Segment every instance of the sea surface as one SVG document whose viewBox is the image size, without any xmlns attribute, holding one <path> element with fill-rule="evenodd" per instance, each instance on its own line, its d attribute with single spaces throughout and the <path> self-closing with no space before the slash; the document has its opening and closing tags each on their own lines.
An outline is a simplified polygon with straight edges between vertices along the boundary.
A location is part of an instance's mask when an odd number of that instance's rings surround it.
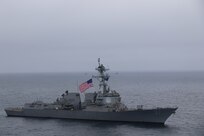
<svg viewBox="0 0 204 136">
<path fill-rule="evenodd" d="M 77 92 L 77 86 L 81 83 L 91 78 L 92 73 L 50 73 L 28 74 L 0 74 L 0 136 L 107 136 L 132 136 L 136 135 L 141 136 L 200 136 L 204 136 L 204 72 L 140 72 L 130 73 L 126 72 L 118 73 L 110 73 L 111 77 L 109 81 L 110 88 L 116 90 L 121 94 L 122 100 L 127 106 L 133 108 L 139 105 L 143 105 L 147 107 L 156 107 L 179 106 L 177 112 L 166 121 L 165 126 L 158 126 L 133 123 L 123 123 L 88 121 L 81 121 L 57 119 L 19 118 L 21 117 L 7 117 L 4 111 L 4 107 L 12 107 L 21 106 L 25 103 L 40 100 L 47 102 L 52 102 L 63 93 L 67 90 Z M 88 92 L 92 92 L 99 89 L 97 85 L 97 80 L 94 80 L 94 87 L 86 91 Z"/>
</svg>

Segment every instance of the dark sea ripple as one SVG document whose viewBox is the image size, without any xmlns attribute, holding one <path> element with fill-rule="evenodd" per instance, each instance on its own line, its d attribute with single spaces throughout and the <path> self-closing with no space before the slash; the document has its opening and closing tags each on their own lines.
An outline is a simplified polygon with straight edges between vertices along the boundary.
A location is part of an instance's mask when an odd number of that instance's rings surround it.
<svg viewBox="0 0 204 136">
<path fill-rule="evenodd" d="M 46 102 L 51 102 L 61 95 L 65 90 L 76 91 L 78 84 L 90 78 L 92 74 L 82 73 L 34 74 L 0 74 L 0 136 L 79 136 L 102 136 L 106 135 L 111 136 L 131 136 L 135 135 L 142 136 L 142 135 L 149 136 L 157 136 L 161 135 L 168 136 L 204 136 L 204 72 L 148 72 L 146 73 L 118 73 L 120 74 L 111 73 L 110 86 L 111 88 L 116 90 L 121 94 L 123 102 L 130 107 L 135 107 L 141 104 L 147 106 L 147 107 L 158 106 L 164 107 L 177 105 L 179 108 L 176 113 L 168 119 L 165 126 L 159 126 L 143 124 L 129 123 L 121 123 L 89 121 L 81 121 L 57 119 L 20 118 L 18 117 L 6 117 L 4 110 L 5 107 L 21 106 L 25 103 L 37 100 L 42 100 Z M 87 91 L 94 91 L 94 89 L 98 89 L 96 82 L 94 80 L 95 87 Z"/>
</svg>

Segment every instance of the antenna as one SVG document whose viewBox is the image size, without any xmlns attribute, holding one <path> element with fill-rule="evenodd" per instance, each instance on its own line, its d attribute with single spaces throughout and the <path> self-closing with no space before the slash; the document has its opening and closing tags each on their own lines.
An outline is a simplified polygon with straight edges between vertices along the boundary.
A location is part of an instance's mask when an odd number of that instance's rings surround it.
<svg viewBox="0 0 204 136">
<path fill-rule="evenodd" d="M 107 82 L 110 76 L 109 75 L 105 73 L 108 69 L 105 68 L 105 66 L 102 66 L 104 65 L 100 63 L 100 58 L 98 58 L 98 62 L 99 66 L 95 69 L 99 72 L 99 75 L 97 76 L 91 76 L 97 78 L 100 83 L 99 84 L 99 90 L 102 86 L 103 88 L 103 94 L 105 94 L 109 92 L 109 89 L 107 88 L 108 86 L 106 82 Z"/>
<path fill-rule="evenodd" d="M 100 58 L 98 58 L 98 63 L 100 67 Z"/>
</svg>

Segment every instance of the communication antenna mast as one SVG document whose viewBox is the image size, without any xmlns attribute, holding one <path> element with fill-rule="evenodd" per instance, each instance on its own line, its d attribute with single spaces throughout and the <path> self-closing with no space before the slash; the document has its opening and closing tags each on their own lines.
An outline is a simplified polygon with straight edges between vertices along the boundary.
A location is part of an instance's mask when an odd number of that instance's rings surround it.
<svg viewBox="0 0 204 136">
<path fill-rule="evenodd" d="M 100 58 L 98 58 L 98 63 L 100 67 Z"/>
<path fill-rule="evenodd" d="M 105 72 L 110 69 L 106 69 L 104 65 L 103 67 L 103 64 L 100 63 L 100 58 L 98 58 L 98 62 L 99 66 L 95 69 L 99 72 L 99 75 L 97 76 L 92 76 L 98 79 L 100 83 L 99 84 L 99 89 L 102 85 L 103 89 L 103 94 L 105 94 L 109 92 L 109 88 L 106 87 L 108 86 L 106 82 L 107 82 L 110 76 L 106 73 Z"/>
</svg>

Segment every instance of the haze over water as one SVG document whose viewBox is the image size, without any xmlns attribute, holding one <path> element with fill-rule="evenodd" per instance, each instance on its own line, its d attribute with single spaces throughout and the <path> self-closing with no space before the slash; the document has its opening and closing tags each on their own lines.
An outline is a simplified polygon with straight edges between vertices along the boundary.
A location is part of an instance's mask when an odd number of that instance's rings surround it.
<svg viewBox="0 0 204 136">
<path fill-rule="evenodd" d="M 102 62 L 116 71 L 200 71 L 204 70 L 204 56 L 203 52 L 204 48 L 204 4 L 203 0 L 105 0 L 101 1 L 95 0 L 74 0 L 70 1 L 64 0 L 34 0 L 36 1 L 20 0 L 16 1 L 0 0 L 0 60 L 1 64 L 0 73 L 24 73 L 53 72 L 92 71 L 98 57 L 102 58 Z"/>
</svg>

